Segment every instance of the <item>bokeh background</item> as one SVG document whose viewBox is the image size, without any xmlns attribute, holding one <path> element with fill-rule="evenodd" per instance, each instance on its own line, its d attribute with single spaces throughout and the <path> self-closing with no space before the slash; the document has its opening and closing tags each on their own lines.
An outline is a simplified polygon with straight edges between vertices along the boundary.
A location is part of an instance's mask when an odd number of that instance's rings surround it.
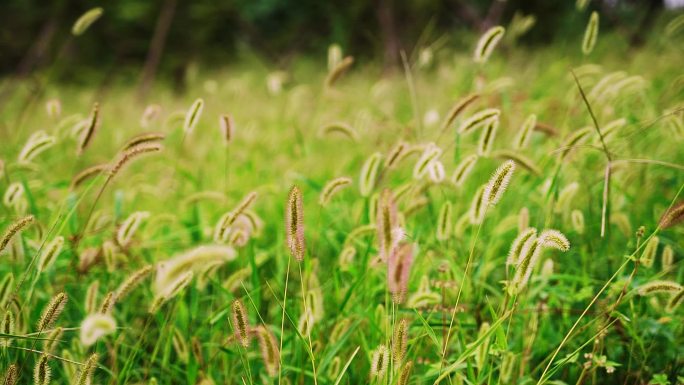
<svg viewBox="0 0 684 385">
<path fill-rule="evenodd" d="M 292 60 L 305 54 L 323 55 L 329 44 L 336 43 L 359 60 L 381 60 L 386 69 L 399 65 L 401 49 L 411 54 L 425 46 L 471 49 L 471 35 L 497 24 L 506 25 L 516 17 L 533 16 L 533 26 L 519 40 L 519 44 L 529 46 L 560 45 L 564 40 L 575 41 L 583 34 L 589 12 L 597 9 L 602 16 L 601 33 L 613 32 L 622 36 L 628 46 L 642 45 L 663 13 L 684 5 L 684 0 L 496 0 L 342 0 L 330 1 L 308 0 L 236 0 L 226 1 L 204 0 L 122 0 L 106 2 L 75 0 L 3 0 L 0 6 L 0 48 L 0 76 L 28 76 L 35 71 L 51 67 L 54 80 L 67 80 L 71 82 L 89 82 L 120 77 L 128 81 L 143 82 L 142 78 L 159 77 L 171 80 L 181 89 L 189 67 L 196 62 L 211 68 L 228 65 L 241 56 L 254 55 L 277 66 L 287 66 Z M 104 6 L 107 23 L 101 23 L 76 41 L 68 32 L 73 22 L 85 11 L 96 6 Z"/>
</svg>

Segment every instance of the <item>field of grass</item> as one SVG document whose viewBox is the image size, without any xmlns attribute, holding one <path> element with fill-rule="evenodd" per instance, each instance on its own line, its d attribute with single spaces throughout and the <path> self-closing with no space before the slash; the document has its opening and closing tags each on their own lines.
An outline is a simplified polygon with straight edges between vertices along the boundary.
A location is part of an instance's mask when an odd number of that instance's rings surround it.
<svg viewBox="0 0 684 385">
<path fill-rule="evenodd" d="M 4 232 L 0 268 L 0 369 L 24 382 L 129 384 L 574 384 L 675 384 L 684 381 L 684 331 L 682 298 L 684 279 L 682 209 L 684 182 L 684 55 L 680 40 L 662 35 L 640 50 L 628 50 L 617 37 L 602 36 L 591 54 L 583 56 L 580 44 L 529 51 L 503 40 L 484 64 L 473 63 L 472 53 L 443 50 L 407 58 L 404 70 L 384 75 L 374 64 L 341 62 L 326 70 L 325 58 L 302 60 L 281 72 L 250 59 L 222 70 L 198 71 L 180 97 L 161 83 L 142 104 L 129 86 L 89 87 L 47 83 L 38 97 L 28 82 L 21 83 L 3 110 L 0 125 L 0 224 Z"/>
</svg>

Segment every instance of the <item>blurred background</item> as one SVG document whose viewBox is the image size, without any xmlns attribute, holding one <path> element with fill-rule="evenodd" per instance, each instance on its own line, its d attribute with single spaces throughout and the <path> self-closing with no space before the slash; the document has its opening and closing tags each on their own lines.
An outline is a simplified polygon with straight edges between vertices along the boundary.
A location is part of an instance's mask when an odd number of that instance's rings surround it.
<svg viewBox="0 0 684 385">
<path fill-rule="evenodd" d="M 42 69 L 51 68 L 51 80 L 78 83 L 106 81 L 114 76 L 146 87 L 156 79 L 170 80 L 178 89 L 182 89 L 189 68 L 197 62 L 210 69 L 224 66 L 248 56 L 253 56 L 273 67 L 286 67 L 293 59 L 309 55 L 323 58 L 329 44 L 336 43 L 358 60 L 375 60 L 388 71 L 400 64 L 400 51 L 416 56 L 424 47 L 471 50 L 471 35 L 497 24 L 508 26 L 515 21 L 518 37 L 516 44 L 531 47 L 562 43 L 564 39 L 575 39 L 583 34 L 590 11 L 599 9 L 601 16 L 601 33 L 619 34 L 630 48 L 644 44 L 661 14 L 684 5 L 684 0 L 374 0 L 233 0 L 227 1 L 205 0 L 121 0 L 106 2 L 75 0 L 2 0 L 0 17 L 3 28 L 0 34 L 0 77 L 25 78 Z M 69 31 L 74 21 L 87 10 L 97 6 L 105 8 L 103 19 L 84 36 L 72 37 Z"/>
</svg>

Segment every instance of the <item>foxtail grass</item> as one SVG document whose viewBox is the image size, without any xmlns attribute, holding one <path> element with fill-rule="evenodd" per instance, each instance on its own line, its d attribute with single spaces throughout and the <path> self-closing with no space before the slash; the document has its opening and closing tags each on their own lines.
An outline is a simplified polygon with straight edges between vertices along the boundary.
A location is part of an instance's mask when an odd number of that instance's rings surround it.
<svg viewBox="0 0 684 385">
<path fill-rule="evenodd" d="M 71 31 L 72 35 L 77 36 L 81 35 L 96 21 L 103 15 L 103 10 L 100 6 L 89 10 L 85 13 L 80 16 L 73 25 Z"/>
<path fill-rule="evenodd" d="M 475 49 L 474 54 L 473 60 L 477 63 L 485 63 L 501 39 L 502 39 L 506 29 L 500 26 L 495 26 L 486 31 L 480 38 Z"/>
<path fill-rule="evenodd" d="M 592 52 L 597 40 L 599 24 L 599 15 L 595 10 L 591 15 L 585 31 L 584 37 L 582 43 L 582 51 L 586 56 Z"/>
</svg>

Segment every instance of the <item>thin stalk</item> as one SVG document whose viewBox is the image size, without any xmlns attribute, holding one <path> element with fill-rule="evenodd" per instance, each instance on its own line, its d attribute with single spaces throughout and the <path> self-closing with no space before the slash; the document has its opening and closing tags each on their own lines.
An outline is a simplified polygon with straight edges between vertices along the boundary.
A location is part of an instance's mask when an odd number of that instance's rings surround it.
<svg viewBox="0 0 684 385">
<path fill-rule="evenodd" d="M 469 269 L 474 253 L 474 249 L 484 222 L 484 218 L 478 226 L 475 236 L 471 244 L 469 255 L 463 274 L 461 278 L 461 282 L 457 295 L 456 302 L 453 309 L 452 314 L 442 355 L 440 362 L 440 366 L 439 373 L 441 375 L 446 354 L 448 347 L 448 343 L 453 325 L 458 306 L 462 292 L 464 286 L 467 278 L 467 273 Z M 482 218 L 486 217 L 486 207 L 485 212 Z"/>
<path fill-rule="evenodd" d="M 308 309 L 306 299 L 306 293 L 303 274 L 302 275 L 301 263 L 298 263 L 302 293 L 302 299 L 304 307 L 305 319 L 309 346 L 309 350 L 311 355 L 312 368 L 313 370 L 314 384 L 317 385 L 317 378 L 315 362 L 315 358 L 313 352 L 311 338 L 311 325 L 309 325 Z"/>
<path fill-rule="evenodd" d="M 290 269 L 291 259 L 291 255 L 292 254 L 288 253 L 288 261 L 286 273 L 286 277 L 284 289 L 282 311 L 281 323 L 280 344 L 280 351 L 281 353 L 279 357 L 280 361 L 278 377 L 278 384 L 280 384 L 282 379 L 282 366 L 283 344 L 285 313 L 287 297 L 287 290 L 288 286 Z"/>
</svg>

